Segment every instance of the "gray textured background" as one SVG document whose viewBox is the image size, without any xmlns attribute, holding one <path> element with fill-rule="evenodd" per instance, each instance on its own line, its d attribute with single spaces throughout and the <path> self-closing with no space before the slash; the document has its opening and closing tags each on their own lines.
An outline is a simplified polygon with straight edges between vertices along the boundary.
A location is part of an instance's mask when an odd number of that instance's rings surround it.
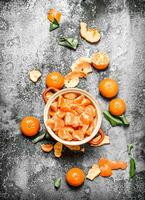
<svg viewBox="0 0 145 200">
<path fill-rule="evenodd" d="M 100 200 L 145 199 L 145 112 L 144 114 L 145 101 L 145 1 L 137 0 L 124 1 L 120 0 L 116 1 L 112 0 L 50 0 L 6 1 L 0 2 L 0 60 L 1 64 L 0 77 L 0 118 L 0 147 L 1 165 L 0 170 L 1 178 L 0 182 L 1 186 L 0 199 L 16 200 L 19 199 L 36 199 L 43 200 L 47 199 L 51 200 L 58 199 L 71 200 L 76 199 L 91 200 L 98 199 Z M 87 90 L 98 99 L 102 106 L 102 110 L 107 108 L 108 102 L 98 95 L 98 82 L 105 77 L 111 77 L 117 80 L 120 85 L 119 97 L 125 99 L 128 107 L 126 114 L 130 123 L 130 127 L 126 129 L 120 127 L 112 128 L 104 119 L 102 126 L 110 137 L 111 145 L 96 148 L 87 147 L 85 154 L 76 153 L 71 153 L 65 149 L 62 158 L 56 159 L 52 153 L 48 154 L 41 152 L 39 143 L 35 145 L 29 139 L 25 138 L 20 134 L 19 127 L 19 123 L 22 116 L 29 115 L 33 115 L 41 119 L 43 125 L 43 106 L 41 94 L 45 85 L 44 77 L 49 71 L 58 70 L 64 74 L 69 71 L 69 67 L 73 61 L 81 56 L 89 56 L 97 50 L 105 50 L 109 55 L 111 60 L 110 67 L 105 71 L 99 73 L 96 71 L 88 76 L 86 81 L 82 80 L 79 87 Z M 82 168 L 87 172 L 90 166 L 102 156 L 106 156 L 111 159 L 121 159 L 128 162 L 128 156 L 126 150 L 128 142 L 135 144 L 135 148 L 134 155 L 137 161 L 137 176 L 131 181 L 128 180 L 128 170 L 124 171 L 114 171 L 112 177 L 106 178 L 99 177 L 92 181 L 87 180 L 83 186 L 75 190 L 69 187 L 64 180 L 65 173 L 70 167 L 77 166 Z M 83 21 L 99 28 L 102 34 L 102 40 L 96 45 L 92 45 L 80 38 L 78 50 L 74 51 L 58 46 L 57 40 L 60 35 L 75 36 L 79 36 L 79 21 Z M 47 19 L 47 12 L 52 6 L 62 11 L 61 28 L 49 33 L 49 23 Z M 42 73 L 42 77 L 35 86 L 28 78 L 28 71 L 34 67 L 40 69 Z M 53 178 L 61 176 L 62 180 L 61 188 L 57 191 L 53 188 Z"/>
</svg>

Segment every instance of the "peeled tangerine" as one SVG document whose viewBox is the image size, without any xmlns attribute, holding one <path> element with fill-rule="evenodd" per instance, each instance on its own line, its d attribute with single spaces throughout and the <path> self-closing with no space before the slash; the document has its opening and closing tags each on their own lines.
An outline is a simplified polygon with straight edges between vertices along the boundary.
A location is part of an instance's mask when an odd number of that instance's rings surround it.
<svg viewBox="0 0 145 200">
<path fill-rule="evenodd" d="M 80 33 L 81 37 L 85 39 L 87 41 L 91 43 L 95 43 L 99 41 L 101 37 L 100 33 L 94 28 L 88 28 L 86 23 L 82 22 L 80 24 Z"/>
</svg>

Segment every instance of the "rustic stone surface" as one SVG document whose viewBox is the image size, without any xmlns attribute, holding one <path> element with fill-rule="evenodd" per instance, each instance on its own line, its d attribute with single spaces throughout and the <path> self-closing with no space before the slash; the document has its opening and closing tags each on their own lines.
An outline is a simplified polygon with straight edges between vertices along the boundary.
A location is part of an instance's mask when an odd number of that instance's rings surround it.
<svg viewBox="0 0 145 200">
<path fill-rule="evenodd" d="M 0 154 L 2 163 L 1 168 L 1 176 L 0 199 L 28 199 L 51 200 L 58 199 L 69 200 L 76 199 L 91 200 L 95 199 L 108 200 L 112 200 L 145 199 L 145 122 L 144 124 L 145 116 L 144 112 L 145 102 L 145 35 L 145 0 L 124 1 L 120 0 L 115 1 L 111 0 L 54 0 L 56 1 L 39 0 L 15 1 L 17 0 L 6 1 L 4 0 L 0 2 L 0 61 L 1 65 L 0 76 L 0 124 L 1 134 L 0 145 L 1 149 Z M 43 112 L 44 106 L 41 95 L 45 85 L 45 77 L 47 73 L 56 70 L 66 74 L 70 69 L 71 63 L 81 56 L 89 56 L 97 50 L 105 50 L 109 55 L 111 60 L 110 67 L 105 71 L 99 73 L 95 70 L 88 76 L 86 80 L 82 80 L 79 87 L 87 90 L 98 99 L 103 109 L 107 109 L 108 101 L 104 100 L 98 93 L 98 82 L 105 77 L 111 77 L 117 80 L 120 85 L 119 97 L 123 98 L 127 103 L 128 108 L 126 114 L 130 123 L 130 127 L 125 129 L 121 127 L 111 128 L 107 121 L 103 120 L 102 128 L 107 132 L 110 137 L 111 145 L 95 148 L 87 147 L 85 154 L 75 153 L 65 150 L 62 158 L 56 159 L 52 153 L 48 154 L 42 152 L 40 148 L 40 143 L 33 145 L 30 139 L 25 138 L 20 134 L 19 127 L 19 123 L 21 118 L 26 115 L 33 115 L 41 119 L 43 129 Z M 136 146 L 134 153 L 137 163 L 137 176 L 131 181 L 129 181 L 128 170 L 122 171 L 114 171 L 112 177 L 106 178 L 97 177 L 93 182 L 87 180 L 81 188 L 75 189 L 70 188 L 66 183 L 64 178 L 67 170 L 72 167 L 77 166 L 82 168 L 87 173 L 90 166 L 102 156 L 106 156 L 111 159 L 120 159 L 128 162 L 127 147 L 127 143 L 132 143 Z M 79 38 L 79 47 L 74 51 L 58 45 L 58 39 L 61 35 L 72 36 L 79 36 L 79 21 L 87 22 L 91 26 L 97 26 L 101 31 L 102 37 L 100 43 L 93 45 Z M 49 32 L 49 23 L 47 19 L 47 12 L 52 6 L 62 11 L 62 16 L 60 28 L 52 32 Z M 35 67 L 42 72 L 42 77 L 35 85 L 28 79 L 28 72 Z M 54 188 L 53 179 L 57 177 L 62 177 L 62 183 L 61 187 L 57 192 Z"/>
</svg>

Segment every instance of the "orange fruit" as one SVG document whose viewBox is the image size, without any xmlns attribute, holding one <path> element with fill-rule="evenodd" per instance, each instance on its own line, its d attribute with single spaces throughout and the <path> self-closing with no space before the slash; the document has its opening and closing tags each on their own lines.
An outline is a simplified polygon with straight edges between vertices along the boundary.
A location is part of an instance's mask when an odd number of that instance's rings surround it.
<svg viewBox="0 0 145 200">
<path fill-rule="evenodd" d="M 58 12 L 53 8 L 49 10 L 48 14 L 48 18 L 50 22 L 53 22 L 54 20 L 55 18 L 56 20 L 59 24 L 61 16 L 61 12 Z"/>
<path fill-rule="evenodd" d="M 99 84 L 99 90 L 102 96 L 108 98 L 112 98 L 116 96 L 118 92 L 119 88 L 118 83 L 114 80 L 110 78 L 106 78 L 102 80 Z"/>
<path fill-rule="evenodd" d="M 53 73 L 49 73 L 46 78 L 46 86 L 49 87 L 53 87 L 59 89 L 61 89 L 63 87 L 64 83 L 64 77 L 60 74 L 62 73 L 56 72 L 51 72 Z"/>
<path fill-rule="evenodd" d="M 92 64 L 95 68 L 99 70 L 103 70 L 107 68 L 109 64 L 110 60 L 109 62 L 109 56 L 104 52 L 96 52 L 98 53 L 94 53 L 91 58 Z"/>
<path fill-rule="evenodd" d="M 123 100 L 119 98 L 114 98 L 116 99 L 111 100 L 109 104 L 109 110 L 112 115 L 119 116 L 125 113 L 126 109 L 126 105 L 124 101 L 125 100 Z"/>
<path fill-rule="evenodd" d="M 26 117 L 25 117 L 21 120 L 20 127 L 21 132 L 26 136 L 29 137 L 35 136 L 37 133 L 38 135 L 38 133 L 40 129 L 40 121 L 36 118 L 32 116 L 28 116 Z"/>
<path fill-rule="evenodd" d="M 72 168 L 67 172 L 66 176 L 66 180 L 68 184 L 72 186 L 77 187 L 83 184 L 85 180 L 85 175 L 83 171 L 84 170 L 82 170 L 79 168 Z"/>
</svg>

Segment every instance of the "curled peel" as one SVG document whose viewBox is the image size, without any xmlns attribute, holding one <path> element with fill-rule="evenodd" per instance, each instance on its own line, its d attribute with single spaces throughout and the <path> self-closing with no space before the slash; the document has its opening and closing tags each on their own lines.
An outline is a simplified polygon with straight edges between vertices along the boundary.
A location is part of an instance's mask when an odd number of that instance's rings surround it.
<svg viewBox="0 0 145 200">
<path fill-rule="evenodd" d="M 110 144 L 109 138 L 110 137 L 105 135 L 105 136 L 103 140 L 100 144 L 96 144 L 94 143 L 93 145 L 93 143 L 89 145 L 96 147 L 94 146 L 98 147 L 96 146 L 102 146 L 106 144 Z M 96 139 L 96 143 L 100 138 L 101 136 L 97 136 Z"/>
<path fill-rule="evenodd" d="M 101 37 L 100 33 L 94 28 L 88 28 L 86 23 L 82 22 L 80 24 L 80 33 L 81 37 L 85 39 L 87 41 L 91 43 L 95 43 L 99 41 Z"/>
<path fill-rule="evenodd" d="M 82 78 L 86 76 L 85 73 L 81 72 L 72 72 L 68 73 L 65 77 L 65 81 L 64 79 L 65 86 L 68 88 L 75 87 L 79 84 L 79 78 Z"/>
<path fill-rule="evenodd" d="M 91 72 L 92 72 L 91 59 L 90 58 L 82 57 L 78 59 L 72 64 L 71 69 L 73 70 L 71 71 L 82 72 L 86 74 L 86 75 Z"/>
<path fill-rule="evenodd" d="M 99 167 L 98 164 L 93 164 L 92 168 L 88 171 L 88 173 L 86 177 L 87 178 L 91 180 L 94 180 L 100 173 L 101 172 Z"/>
<path fill-rule="evenodd" d="M 30 80 L 35 83 L 38 81 L 41 76 L 41 72 L 39 70 L 35 69 L 33 71 L 32 69 L 29 73 Z"/>
</svg>

